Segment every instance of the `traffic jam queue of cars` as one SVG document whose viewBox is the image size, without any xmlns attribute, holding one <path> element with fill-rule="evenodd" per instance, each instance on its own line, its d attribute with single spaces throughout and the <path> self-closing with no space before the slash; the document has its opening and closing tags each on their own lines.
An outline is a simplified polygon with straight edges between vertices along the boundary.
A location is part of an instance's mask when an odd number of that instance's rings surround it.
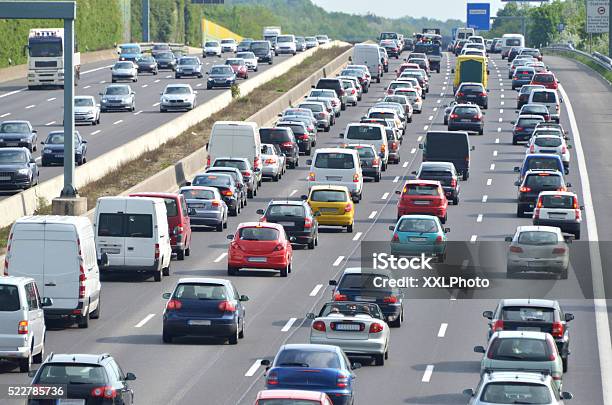
<svg viewBox="0 0 612 405">
<path fill-rule="evenodd" d="M 404 37 L 396 33 L 381 33 L 381 44 L 355 44 L 351 61 L 336 77 L 322 78 L 301 101 L 283 111 L 275 122 L 261 128 L 254 122 L 218 121 L 212 126 L 204 169 L 174 193 L 155 192 L 98 198 L 92 223 L 85 217 L 32 216 L 19 219 L 11 228 L 0 291 L 0 357 L 12 360 L 22 373 L 32 371 L 34 363 L 43 363 L 34 374 L 33 384 L 66 384 L 72 399 L 104 399 L 103 403 L 132 403 L 133 397 L 123 396 L 136 376 L 129 372 L 116 378 L 117 360 L 108 354 L 52 355 L 44 358 L 46 321 L 58 320 L 84 328 L 101 316 L 101 273 L 142 273 L 158 282 L 171 274 L 172 260 L 188 260 L 193 248 L 192 233 L 196 228 L 225 233 L 229 217 L 239 216 L 267 180 L 278 183 L 288 171 L 307 166 L 306 188 L 302 196 L 274 198 L 252 218 L 240 223 L 227 236 L 227 277 L 180 277 L 172 290 L 163 294 L 165 304 L 160 341 L 169 345 L 186 336 L 206 336 L 234 346 L 245 337 L 245 328 L 249 296 L 239 293 L 233 278 L 260 269 L 275 270 L 282 279 L 302 270 L 294 267 L 294 249 L 315 250 L 325 237 L 319 227 L 335 227 L 352 235 L 356 213 L 368 181 L 378 182 L 390 165 L 400 164 L 403 139 L 416 136 L 410 125 L 414 114 L 422 111 L 432 73 L 427 54 L 410 53 L 395 71 L 396 78 L 384 87 L 376 84 L 385 73 L 389 50 L 399 58 L 405 48 Z M 372 286 L 372 277 L 392 278 L 390 271 L 350 267 L 328 282 L 332 289 L 331 299 L 305 318 L 310 326 L 308 342 L 282 345 L 273 359 L 265 359 L 265 390 L 258 393 L 254 404 L 318 404 L 351 405 L 355 403 L 355 370 L 363 366 L 353 358 L 368 358 L 372 365 L 383 366 L 389 358 L 393 329 L 404 323 L 404 299 L 400 288 Z M 515 125 L 512 139 L 527 143 L 525 161 L 517 169 L 517 217 L 531 215 L 534 225 L 520 226 L 508 239 L 507 278 L 524 271 L 548 272 L 565 279 L 569 264 L 568 242 L 580 236 L 582 206 L 563 178 L 569 169 L 567 133 L 558 123 L 561 101 L 552 85 L 526 83 L 531 90 Z M 422 163 L 399 188 L 395 224 L 390 226 L 389 243 L 393 254 L 408 256 L 424 253 L 445 262 L 450 206 L 461 203 L 461 184 L 470 177 L 470 134 L 485 134 L 483 114 L 488 105 L 488 55 L 463 55 L 455 58 L 455 100 L 446 109 L 444 119 L 449 131 L 429 130 L 420 144 Z M 494 310 L 482 313 L 489 322 L 488 345 L 473 348 L 483 355 L 479 388 L 464 390 L 470 404 L 499 404 L 518 403 L 561 404 L 573 395 L 563 391 L 563 373 L 568 371 L 570 313 L 564 312 L 557 301 L 538 299 L 502 299 Z M 336 147 L 315 147 L 348 107 L 356 105 L 369 90 L 382 95 L 359 120 L 340 129 Z M 514 57 L 538 64 L 530 49 Z M 472 35 L 458 42 L 466 45 L 483 39 Z"/>
</svg>

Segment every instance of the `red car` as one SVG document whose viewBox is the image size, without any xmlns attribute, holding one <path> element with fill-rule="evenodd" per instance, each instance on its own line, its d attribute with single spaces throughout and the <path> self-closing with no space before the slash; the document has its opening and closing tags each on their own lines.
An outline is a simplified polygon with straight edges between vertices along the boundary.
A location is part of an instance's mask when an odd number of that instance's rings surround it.
<svg viewBox="0 0 612 405">
<path fill-rule="evenodd" d="M 270 269 L 280 271 L 280 277 L 286 277 L 291 272 L 292 258 L 293 254 L 291 244 L 294 240 L 293 237 L 287 238 L 283 226 L 277 223 L 259 222 L 247 222 L 239 225 L 235 235 L 228 235 L 228 239 L 231 240 L 228 253 L 228 275 L 236 275 L 241 268 L 262 269 Z"/>
<path fill-rule="evenodd" d="M 246 64 L 245 63 L 244 59 L 240 58 L 228 58 L 225 64 L 230 66 L 238 78 L 247 79 L 248 79 L 248 68 Z"/>
<path fill-rule="evenodd" d="M 420 69 L 419 65 L 414 63 L 404 63 L 395 71 L 396 73 L 396 77 L 399 77 L 405 69 Z"/>
<path fill-rule="evenodd" d="M 541 73 L 537 73 L 534 75 L 530 84 L 533 85 L 542 85 L 548 89 L 554 89 L 554 90 L 558 89 L 558 82 L 555 76 L 552 72 L 543 72 Z"/>
<path fill-rule="evenodd" d="M 138 193 L 130 194 L 130 197 L 151 197 L 163 199 L 166 206 L 169 229 L 169 234 L 171 238 L 171 242 L 172 252 L 176 254 L 178 260 L 184 260 L 185 256 L 189 256 L 192 236 L 192 231 L 186 203 L 183 194 L 165 193 L 147 193 Z"/>
<path fill-rule="evenodd" d="M 255 401 L 254 405 L 263 405 L 286 404 L 293 403 L 297 404 L 320 405 L 332 405 L 333 403 L 327 394 L 315 391 L 295 390 L 287 390 L 280 389 L 276 390 L 264 390 L 259 392 Z"/>
<path fill-rule="evenodd" d="M 398 220 L 402 215 L 417 214 L 422 214 L 438 216 L 442 223 L 446 223 L 448 202 L 440 182 L 435 180 L 408 180 L 405 184 L 402 191 L 395 191 L 401 197 L 397 205 L 398 210 L 397 215 Z"/>
</svg>

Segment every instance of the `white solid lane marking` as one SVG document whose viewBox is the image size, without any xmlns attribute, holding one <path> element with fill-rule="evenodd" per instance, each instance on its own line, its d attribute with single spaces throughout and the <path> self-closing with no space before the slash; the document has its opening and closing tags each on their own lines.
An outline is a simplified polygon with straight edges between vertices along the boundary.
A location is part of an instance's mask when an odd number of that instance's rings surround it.
<svg viewBox="0 0 612 405">
<path fill-rule="evenodd" d="M 27 89 L 28 88 L 24 88 L 16 90 L 0 95 L 0 98 L 2 98 L 10 96 L 21 92 Z"/>
<path fill-rule="evenodd" d="M 477 235 L 472 235 L 470 239 L 470 241 L 471 243 L 475 243 L 477 239 Z"/>
<path fill-rule="evenodd" d="M 227 256 L 227 252 L 224 252 L 218 256 L 214 261 L 215 263 L 219 263 L 220 262 Z"/>
<path fill-rule="evenodd" d="M 424 131 L 428 131 L 426 130 L 430 127 L 427 125 L 425 125 L 423 129 Z"/>
<path fill-rule="evenodd" d="M 393 178 L 393 183 L 397 183 L 399 180 L 399 176 L 395 176 L 394 180 Z"/>
<path fill-rule="evenodd" d="M 114 122 L 113 121 L 113 125 L 115 125 L 119 124 L 123 122 L 123 120 L 119 119 L 121 120 L 118 120 Z"/>
<path fill-rule="evenodd" d="M 86 89 L 87 89 L 91 87 L 91 85 L 88 85 L 83 88 Z"/>
<path fill-rule="evenodd" d="M 138 115 L 142 113 L 144 111 L 140 110 L 132 114 L 134 115 Z"/>
<path fill-rule="evenodd" d="M 416 152 L 416 148 L 412 148 L 410 152 L 412 154 L 414 154 Z"/>
<path fill-rule="evenodd" d="M 358 241 L 362 235 L 362 232 L 357 232 L 352 239 L 354 241 Z"/>
<path fill-rule="evenodd" d="M 442 89 L 442 90 L 446 90 L 446 86 L 445 85 Z"/>
<path fill-rule="evenodd" d="M 36 105 L 32 104 L 33 105 L 29 105 L 24 108 L 26 109 L 30 109 L 36 107 Z"/>
<path fill-rule="evenodd" d="M 438 333 L 438 337 L 444 337 L 447 329 L 448 325 L 447 323 L 441 323 Z"/>
<path fill-rule="evenodd" d="M 97 131 L 93 131 L 91 134 L 92 136 L 97 134 L 101 132 L 101 130 L 95 130 Z"/>
<path fill-rule="evenodd" d="M 409 162 L 407 162 L 407 161 L 403 163 L 402 167 L 405 168 L 408 166 Z"/>
<path fill-rule="evenodd" d="M 422 382 L 424 382 L 429 383 L 431 379 L 434 368 L 434 365 L 427 365 L 427 366 L 422 378 Z"/>
<path fill-rule="evenodd" d="M 281 332 L 286 332 L 290 330 L 290 329 L 297 319 L 298 318 L 290 318 L 281 330 Z"/>
<path fill-rule="evenodd" d="M 483 195 L 482 200 L 483 203 L 486 203 L 488 199 L 488 195 Z"/>
<path fill-rule="evenodd" d="M 252 377 L 257 371 L 261 365 L 261 363 L 262 359 L 256 359 L 254 363 L 252 365 L 247 371 L 244 376 L 247 377 Z"/>
<path fill-rule="evenodd" d="M 369 216 L 368 219 L 372 219 L 377 215 L 377 211 L 372 211 Z"/>
<path fill-rule="evenodd" d="M 504 88 L 501 88 L 501 91 L 504 92 Z M 501 80 L 500 83 L 501 85 Z"/>
<path fill-rule="evenodd" d="M 50 102 L 56 100 L 56 97 L 52 97 L 46 100 L 46 101 Z"/>
<path fill-rule="evenodd" d="M 334 261 L 333 266 L 336 267 L 344 260 L 344 256 L 338 256 L 336 260 Z"/>
<path fill-rule="evenodd" d="M 500 139 L 498 138 L 496 138 L 495 141 L 496 144 L 499 144 L 500 143 Z"/>
<path fill-rule="evenodd" d="M 382 200 L 386 200 L 389 196 L 389 192 L 385 192 L 381 197 Z"/>
<path fill-rule="evenodd" d="M 310 293 L 309 296 L 313 297 L 316 296 L 323 286 L 322 284 L 317 284 Z"/>
<path fill-rule="evenodd" d="M 493 162 L 490 166 L 490 171 L 496 170 L 495 169 L 495 165 Z"/>
<path fill-rule="evenodd" d="M 498 151 L 496 150 L 493 151 L 493 155 L 494 157 L 498 156 Z"/>
<path fill-rule="evenodd" d="M 46 123 L 45 126 L 50 126 L 56 123 L 56 121 L 53 121 Z"/>
<path fill-rule="evenodd" d="M 158 102 L 154 104 L 151 106 L 155 107 L 159 106 L 160 102 Z"/>
<path fill-rule="evenodd" d="M 104 69 L 107 69 L 113 66 L 111 65 L 105 65 L 107 66 L 103 66 L 96 68 L 92 69 L 82 72 L 81 71 L 81 76 L 82 75 L 90 73 Z"/>
<path fill-rule="evenodd" d="M 488 178 L 486 184 L 487 186 L 491 186 L 492 182 L 492 178 Z"/>
<path fill-rule="evenodd" d="M 476 223 L 477 222 L 479 223 L 482 222 L 483 218 L 483 215 L 481 214 L 480 213 L 477 217 Z"/>
<path fill-rule="evenodd" d="M 609 381 L 612 381 L 612 340 L 610 335 L 608 311 L 604 286 L 603 271 L 598 243 L 590 243 L 589 247 L 593 292 L 597 341 L 599 356 L 601 381 L 603 389 L 603 403 L 608 404 L 612 403 L 612 392 L 609 388 Z M 574 141 L 574 148 L 576 152 L 582 188 L 583 200 L 589 241 L 599 241 L 598 231 L 587 168 L 579 130 L 572 106 L 569 97 L 561 84 L 559 90 L 566 106 Z"/>
<path fill-rule="evenodd" d="M 9 112 L 7 113 L 3 113 L 5 114 L 0 115 L 0 118 L 3 118 L 8 116 L 12 114 Z"/>
<path fill-rule="evenodd" d="M 145 325 L 148 321 L 152 319 L 155 315 L 156 314 L 153 313 L 149 314 L 143 319 L 138 323 L 135 326 L 135 328 L 140 328 Z"/>
<path fill-rule="evenodd" d="M 297 191 L 299 190 L 295 189 L 294 190 L 293 189 L 289 195 L 290 197 L 297 193 Z"/>
</svg>

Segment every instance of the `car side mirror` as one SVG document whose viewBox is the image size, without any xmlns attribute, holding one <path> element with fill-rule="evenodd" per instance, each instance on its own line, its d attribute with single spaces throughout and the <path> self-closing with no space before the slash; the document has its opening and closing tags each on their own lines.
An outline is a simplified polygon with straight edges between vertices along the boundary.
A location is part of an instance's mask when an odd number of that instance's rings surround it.
<svg viewBox="0 0 612 405">
<path fill-rule="evenodd" d="M 575 319 L 574 315 L 572 313 L 566 313 L 565 316 L 565 322 L 569 322 Z"/>
<path fill-rule="evenodd" d="M 249 297 L 246 295 L 242 295 L 239 297 L 239 301 L 244 302 L 245 302 L 249 301 Z"/>
<path fill-rule="evenodd" d="M 519 187 L 521 184 L 521 182 L 517 180 L 517 181 L 514 182 L 514 186 L 515 186 Z"/>
<path fill-rule="evenodd" d="M 513 238 L 510 236 L 508 236 L 504 238 L 505 242 L 512 242 Z"/>
<path fill-rule="evenodd" d="M 397 191 L 396 189 L 395 194 L 400 195 L 401 195 L 402 191 L 398 190 Z"/>
<path fill-rule="evenodd" d="M 453 67 L 451 70 L 451 73 L 455 73 L 455 69 Z"/>
<path fill-rule="evenodd" d="M 171 298 L 172 294 L 173 293 L 167 292 L 162 294 L 162 298 L 167 300 Z"/>
<path fill-rule="evenodd" d="M 317 217 L 321 216 L 321 212 L 320 211 L 316 211 L 314 214 L 315 217 Z"/>
<path fill-rule="evenodd" d="M 264 215 L 265 211 L 263 209 L 259 209 L 255 211 L 257 212 L 256 213 L 260 215 Z"/>
<path fill-rule="evenodd" d="M 269 359 L 262 359 L 260 363 L 263 366 L 269 367 L 271 363 Z"/>
<path fill-rule="evenodd" d="M 35 128 L 34 130 L 33 128 L 32 133 L 38 133 L 38 132 Z"/>
<path fill-rule="evenodd" d="M 394 225 L 390 225 L 388 228 L 389 230 L 394 231 L 395 230 L 395 226 Z"/>
<path fill-rule="evenodd" d="M 41 300 L 41 306 L 44 307 L 48 307 L 53 305 L 53 301 L 51 298 L 47 297 L 43 297 Z"/>
<path fill-rule="evenodd" d="M 418 147 L 420 149 L 424 149 L 424 145 L 423 144 L 419 144 Z"/>
<path fill-rule="evenodd" d="M 351 364 L 351 369 L 353 370 L 360 369 L 362 366 L 362 364 L 358 362 L 355 362 Z"/>
<path fill-rule="evenodd" d="M 570 392 L 562 392 L 561 394 L 561 398 L 564 400 L 569 400 L 573 399 L 573 394 Z"/>
<path fill-rule="evenodd" d="M 514 172 L 520 172 L 520 168 L 519 166 L 515 166 L 513 169 Z"/>
<path fill-rule="evenodd" d="M 311 88 L 315 88 L 315 85 L 311 85 Z"/>
<path fill-rule="evenodd" d="M 125 377 L 125 381 L 132 381 L 136 380 L 136 375 L 134 373 L 130 372 L 128 372 Z"/>
<path fill-rule="evenodd" d="M 313 313 L 307 313 L 306 315 L 306 319 L 315 319 L 315 314 Z"/>
<path fill-rule="evenodd" d="M 493 318 L 493 312 L 491 311 L 485 311 L 481 314 L 487 319 L 492 320 Z"/>
<path fill-rule="evenodd" d="M 229 240 L 233 240 L 234 239 L 234 235 L 232 234 L 228 234 L 226 238 Z"/>
<path fill-rule="evenodd" d="M 305 162 L 309 165 L 313 164 L 312 163 L 312 159 L 309 159 Z"/>
<path fill-rule="evenodd" d="M 41 143 L 40 141 L 41 145 L 45 145 L 45 141 L 41 141 Z"/>
<path fill-rule="evenodd" d="M 572 145 L 569 145 L 568 143 L 567 148 L 568 149 L 572 149 Z"/>
<path fill-rule="evenodd" d="M 471 146 L 470 151 L 474 151 L 476 149 L 475 146 Z"/>
<path fill-rule="evenodd" d="M 475 346 L 473 349 L 474 352 L 476 353 L 480 353 L 484 354 L 485 352 L 485 348 L 482 346 Z"/>
<path fill-rule="evenodd" d="M 466 389 L 462 391 L 463 395 L 471 397 L 475 395 L 474 390 L 470 388 L 471 389 Z"/>
<path fill-rule="evenodd" d="M 328 284 L 331 286 L 337 286 L 337 280 L 333 279 L 330 279 Z"/>
<path fill-rule="evenodd" d="M 32 163 L 36 163 L 36 160 L 32 157 L 31 156 L 29 163 L 34 164 Z"/>
<path fill-rule="evenodd" d="M 82 140 L 82 144 L 83 143 L 85 144 L 89 142 L 86 140 Z"/>
<path fill-rule="evenodd" d="M 113 70 L 112 66 L 111 68 L 110 66 L 109 70 Z"/>
<path fill-rule="evenodd" d="M 451 230 L 451 229 L 447 227 L 448 228 L 444 228 L 443 230 L 445 233 L 449 233 Z"/>
<path fill-rule="evenodd" d="M 572 186 L 572 184 L 571 183 L 567 183 L 566 186 L 566 187 L 571 188 Z"/>
<path fill-rule="evenodd" d="M 296 242 L 297 240 L 298 239 L 294 236 L 290 236 L 292 237 L 289 237 L 289 241 L 292 243 Z"/>
<path fill-rule="evenodd" d="M 107 253 L 102 253 L 101 257 L 98 260 L 98 265 L 102 267 L 106 267 L 109 266 L 109 258 Z"/>
<path fill-rule="evenodd" d="M 511 124 L 514 125 L 516 124 L 516 121 L 512 120 L 514 121 L 511 121 Z"/>
</svg>

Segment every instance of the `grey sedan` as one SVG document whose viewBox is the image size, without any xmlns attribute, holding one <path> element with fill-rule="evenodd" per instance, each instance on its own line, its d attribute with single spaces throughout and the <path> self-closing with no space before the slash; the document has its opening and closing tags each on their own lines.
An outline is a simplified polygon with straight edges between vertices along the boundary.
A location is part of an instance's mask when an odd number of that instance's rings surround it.
<svg viewBox="0 0 612 405">
<path fill-rule="evenodd" d="M 214 227 L 217 232 L 221 232 L 225 228 L 227 228 L 228 212 L 228 208 L 221 196 L 218 189 L 214 187 L 200 186 L 186 186 L 180 188 L 179 193 L 183 195 L 187 204 L 191 226 L 205 226 Z"/>
<path fill-rule="evenodd" d="M 168 84 L 161 94 L 160 103 L 160 112 L 165 112 L 171 110 L 192 110 L 196 105 L 197 90 L 195 92 L 189 84 Z"/>
<path fill-rule="evenodd" d="M 4 148 L 0 149 L 0 189 L 26 189 L 38 184 L 39 178 L 39 171 L 36 163 L 29 150 L 25 148 L 14 148 Z"/>
<path fill-rule="evenodd" d="M 135 93 L 129 85 L 108 85 L 100 94 L 101 98 L 100 102 L 101 106 L 100 109 L 102 113 L 110 110 L 122 110 L 135 111 Z"/>
<path fill-rule="evenodd" d="M 25 147 L 31 151 L 36 151 L 37 131 L 33 129 L 29 121 L 13 120 L 15 121 L 5 121 L 0 124 L 0 147 Z"/>
</svg>

